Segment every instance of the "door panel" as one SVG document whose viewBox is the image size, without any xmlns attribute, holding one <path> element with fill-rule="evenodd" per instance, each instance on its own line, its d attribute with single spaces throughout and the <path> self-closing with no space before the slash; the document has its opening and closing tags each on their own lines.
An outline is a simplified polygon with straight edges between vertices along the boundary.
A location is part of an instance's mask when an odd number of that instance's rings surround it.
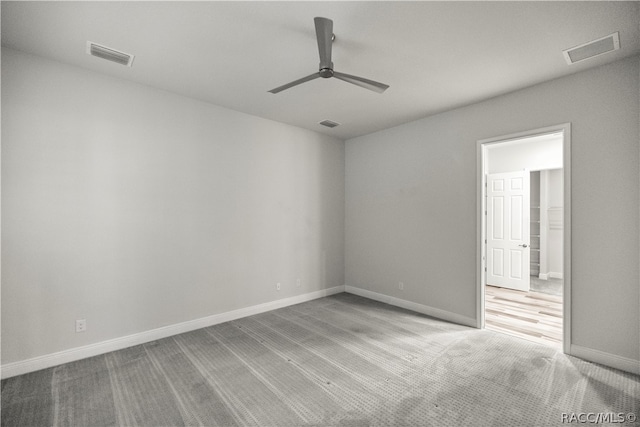
<svg viewBox="0 0 640 427">
<path fill-rule="evenodd" d="M 511 240 L 515 241 L 519 241 L 523 239 L 523 196 L 511 196 L 511 213 L 510 217 L 511 221 Z"/>
<path fill-rule="evenodd" d="M 492 249 L 493 258 L 492 267 L 492 272 L 494 276 L 503 277 L 504 275 L 504 268 L 503 264 L 504 258 L 504 250 L 497 248 Z"/>
<path fill-rule="evenodd" d="M 487 284 L 519 290 L 528 291 L 530 282 L 530 266 L 529 262 L 530 250 L 528 241 L 530 232 L 530 215 L 529 172 L 524 171 L 507 173 L 493 174 L 487 175 L 487 216 L 486 220 L 487 228 Z"/>
<path fill-rule="evenodd" d="M 504 239 L 504 220 L 503 216 L 504 212 L 504 201 L 503 197 L 497 196 L 492 199 L 493 209 L 493 215 L 492 219 L 493 225 L 493 232 L 489 235 L 492 235 L 494 239 L 499 240 Z"/>
<path fill-rule="evenodd" d="M 522 268 L 523 260 L 522 251 L 518 250 L 510 250 L 510 259 L 511 263 L 510 270 L 510 279 L 522 279 Z"/>
</svg>

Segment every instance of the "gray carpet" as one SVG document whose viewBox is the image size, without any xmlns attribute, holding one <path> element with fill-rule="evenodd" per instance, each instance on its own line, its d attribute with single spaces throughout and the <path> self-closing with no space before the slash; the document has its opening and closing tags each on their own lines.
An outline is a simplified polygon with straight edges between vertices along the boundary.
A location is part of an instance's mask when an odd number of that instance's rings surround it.
<svg viewBox="0 0 640 427">
<path fill-rule="evenodd" d="M 296 426 L 305 425 L 372 426 L 535 426 L 562 425 L 562 413 L 638 413 L 640 409 L 640 377 L 563 355 L 548 347 L 494 332 L 455 325 L 349 294 L 341 294 L 219 325 L 2 381 L 2 426 L 58 426 L 141 425 L 152 426 L 213 425 Z"/>
</svg>

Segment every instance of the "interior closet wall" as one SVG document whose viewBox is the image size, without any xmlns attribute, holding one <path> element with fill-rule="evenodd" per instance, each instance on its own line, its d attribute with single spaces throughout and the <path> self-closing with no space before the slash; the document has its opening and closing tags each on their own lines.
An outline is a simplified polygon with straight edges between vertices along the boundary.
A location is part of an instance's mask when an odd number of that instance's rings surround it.
<svg viewBox="0 0 640 427">
<path fill-rule="evenodd" d="M 530 174 L 530 218 L 531 222 L 530 229 L 530 275 L 533 276 L 538 277 L 540 273 L 540 263 L 543 255 L 541 252 L 541 245 L 540 230 L 541 226 L 540 221 L 541 217 L 540 208 L 540 171 L 532 171 Z"/>
<path fill-rule="evenodd" d="M 547 274 L 547 278 L 563 278 L 563 212 L 564 208 L 563 187 L 563 173 L 562 169 L 554 169 L 541 172 L 542 183 L 545 185 L 545 190 L 546 196 L 543 202 L 546 210 L 546 221 L 544 225 L 547 237 L 546 242 L 546 248 L 547 270 L 540 273 Z"/>
</svg>

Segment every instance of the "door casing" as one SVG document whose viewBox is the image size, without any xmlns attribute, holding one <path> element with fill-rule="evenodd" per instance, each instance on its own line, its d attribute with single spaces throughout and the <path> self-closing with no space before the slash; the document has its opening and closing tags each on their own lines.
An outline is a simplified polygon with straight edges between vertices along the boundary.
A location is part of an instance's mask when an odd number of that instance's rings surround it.
<svg viewBox="0 0 640 427">
<path fill-rule="evenodd" d="M 487 146 L 519 139 L 561 132 L 563 136 L 564 217 L 563 244 L 563 350 L 564 354 L 570 354 L 571 342 L 571 209 L 571 123 L 565 123 L 558 125 L 490 138 L 477 141 L 477 288 L 476 293 L 477 305 L 476 314 L 477 328 L 483 329 L 485 325 L 485 292 L 486 244 L 485 197 L 486 193 L 485 186 L 485 178 L 487 171 Z"/>
</svg>

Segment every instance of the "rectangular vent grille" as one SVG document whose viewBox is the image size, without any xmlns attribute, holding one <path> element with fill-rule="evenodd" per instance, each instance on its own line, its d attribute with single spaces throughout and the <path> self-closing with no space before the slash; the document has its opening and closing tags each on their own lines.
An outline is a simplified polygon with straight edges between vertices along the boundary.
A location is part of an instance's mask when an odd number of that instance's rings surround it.
<svg viewBox="0 0 640 427">
<path fill-rule="evenodd" d="M 565 59 L 569 65 L 591 58 L 616 50 L 620 49 L 619 37 L 619 33 L 617 32 L 604 37 L 563 51 Z"/>
<path fill-rule="evenodd" d="M 131 67 L 133 62 L 134 56 L 117 50 L 88 41 L 87 44 L 87 53 L 93 56 L 117 63 L 123 65 Z"/>
<path fill-rule="evenodd" d="M 324 120 L 320 122 L 319 123 L 319 124 L 327 127 L 332 128 L 339 126 L 340 124 L 336 122 L 334 122 L 330 120 Z"/>
</svg>

